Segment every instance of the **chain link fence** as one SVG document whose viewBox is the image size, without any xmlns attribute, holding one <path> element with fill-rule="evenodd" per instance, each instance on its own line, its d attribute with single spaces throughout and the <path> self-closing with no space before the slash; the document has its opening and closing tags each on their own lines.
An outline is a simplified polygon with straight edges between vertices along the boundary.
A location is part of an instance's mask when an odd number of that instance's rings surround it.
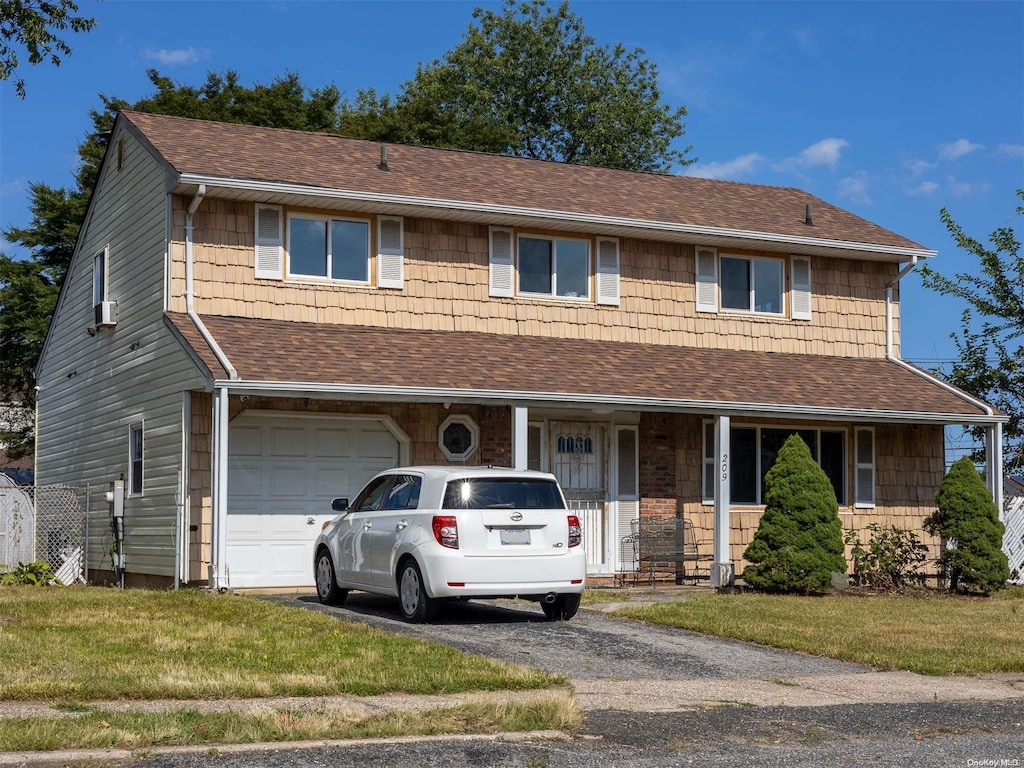
<svg viewBox="0 0 1024 768">
<path fill-rule="evenodd" d="M 14 568 L 20 563 L 28 563 L 39 560 L 49 563 L 60 580 L 67 585 L 85 581 L 88 566 L 87 553 L 89 489 L 66 486 L 17 486 L 0 481 L 0 565 L 4 570 Z"/>
</svg>

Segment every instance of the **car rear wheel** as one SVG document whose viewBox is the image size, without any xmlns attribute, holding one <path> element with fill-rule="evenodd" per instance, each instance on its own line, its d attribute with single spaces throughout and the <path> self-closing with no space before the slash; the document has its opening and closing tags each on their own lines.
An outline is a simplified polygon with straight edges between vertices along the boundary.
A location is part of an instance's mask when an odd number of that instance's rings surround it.
<svg viewBox="0 0 1024 768">
<path fill-rule="evenodd" d="M 579 609 L 581 596 L 578 594 L 558 594 L 553 602 L 549 603 L 542 601 L 541 606 L 546 618 L 551 621 L 568 621 L 576 615 Z"/>
<path fill-rule="evenodd" d="M 420 569 L 414 560 L 408 559 L 400 566 L 398 579 L 399 585 L 399 600 L 401 613 L 404 620 L 413 623 L 428 621 L 436 615 L 439 600 L 427 596 Z"/>
<path fill-rule="evenodd" d="M 321 603 L 331 605 L 340 605 L 344 603 L 349 592 L 338 587 L 332 560 L 328 551 L 324 548 L 318 555 L 316 562 L 316 586 L 318 599 Z"/>
</svg>

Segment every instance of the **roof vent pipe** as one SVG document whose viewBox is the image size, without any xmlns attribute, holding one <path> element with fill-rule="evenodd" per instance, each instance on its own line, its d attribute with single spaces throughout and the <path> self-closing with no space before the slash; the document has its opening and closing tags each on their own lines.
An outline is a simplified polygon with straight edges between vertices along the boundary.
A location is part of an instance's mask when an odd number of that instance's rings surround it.
<svg viewBox="0 0 1024 768">
<path fill-rule="evenodd" d="M 388 150 L 386 145 L 382 145 L 380 149 L 380 161 L 379 168 L 382 170 L 389 170 L 388 163 Z"/>
<path fill-rule="evenodd" d="M 805 205 L 805 224 L 809 226 L 814 226 L 813 215 L 812 204 L 809 203 Z"/>
</svg>

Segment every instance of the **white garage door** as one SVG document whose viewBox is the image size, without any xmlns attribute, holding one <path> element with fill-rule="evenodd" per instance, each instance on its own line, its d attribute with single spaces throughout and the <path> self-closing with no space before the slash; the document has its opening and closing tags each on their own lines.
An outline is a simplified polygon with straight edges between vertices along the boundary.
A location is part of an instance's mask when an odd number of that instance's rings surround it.
<svg viewBox="0 0 1024 768">
<path fill-rule="evenodd" d="M 260 414 L 242 414 L 230 423 L 229 452 L 227 562 L 231 587 L 280 587 L 313 586 L 312 545 L 324 522 L 333 516 L 329 503 L 336 497 L 353 497 L 374 473 L 399 465 L 398 441 L 378 419 L 302 418 Z"/>
</svg>

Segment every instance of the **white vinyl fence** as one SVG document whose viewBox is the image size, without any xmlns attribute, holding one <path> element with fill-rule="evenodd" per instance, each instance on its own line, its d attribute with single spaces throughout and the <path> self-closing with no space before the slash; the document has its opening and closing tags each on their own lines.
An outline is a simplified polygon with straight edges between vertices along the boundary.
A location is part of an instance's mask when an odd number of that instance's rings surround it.
<svg viewBox="0 0 1024 768">
<path fill-rule="evenodd" d="M 59 580 L 65 584 L 84 582 L 87 569 L 86 551 L 88 510 L 88 494 L 86 489 L 63 486 L 17 486 L 0 474 L 0 570 L 11 570 L 21 563 L 27 564 L 36 561 L 44 561 L 51 565 Z"/>
</svg>

